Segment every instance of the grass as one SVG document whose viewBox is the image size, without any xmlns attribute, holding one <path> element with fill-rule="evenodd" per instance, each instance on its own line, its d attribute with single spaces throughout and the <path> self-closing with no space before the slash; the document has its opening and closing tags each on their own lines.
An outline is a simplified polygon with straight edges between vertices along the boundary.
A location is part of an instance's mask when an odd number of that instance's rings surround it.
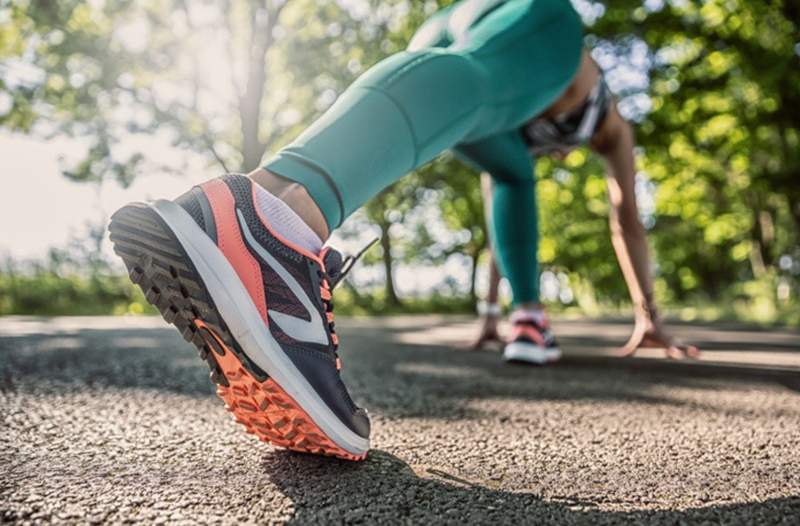
<svg viewBox="0 0 800 526">
<path fill-rule="evenodd" d="M 147 315 L 158 313 L 145 299 L 140 289 L 128 280 L 127 276 L 111 272 L 100 272 L 88 277 L 76 272 L 65 273 L 41 267 L 22 272 L 6 269 L 0 271 L 0 315 Z M 729 293 L 723 300 L 715 301 L 705 298 L 695 301 L 663 305 L 663 311 L 666 316 L 686 321 L 743 321 L 769 326 L 800 326 L 800 302 L 778 301 L 766 294 L 764 288 L 750 285 Z M 472 302 L 465 296 L 447 296 L 435 294 L 424 298 L 403 298 L 400 304 L 389 304 L 380 292 L 356 295 L 352 288 L 343 285 L 336 293 L 336 311 L 338 315 L 365 316 L 400 314 L 470 314 L 475 312 Z M 558 315 L 601 317 L 631 315 L 630 305 L 607 305 L 594 303 L 590 312 L 575 305 L 550 305 L 550 312 Z"/>
</svg>

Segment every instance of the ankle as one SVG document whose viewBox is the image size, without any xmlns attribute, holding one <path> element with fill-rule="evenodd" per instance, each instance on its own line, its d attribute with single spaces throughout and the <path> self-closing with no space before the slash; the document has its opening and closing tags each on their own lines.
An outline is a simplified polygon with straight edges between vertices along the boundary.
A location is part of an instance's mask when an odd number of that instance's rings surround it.
<svg viewBox="0 0 800 526">
<path fill-rule="evenodd" d="M 548 324 L 548 319 L 543 306 L 541 303 L 535 303 L 529 302 L 516 305 L 512 311 L 510 317 L 510 322 L 515 323 L 533 321 L 540 325 L 545 326 Z"/>
<path fill-rule="evenodd" d="M 520 311 L 539 311 L 544 312 L 545 307 L 542 303 L 536 302 L 525 302 L 521 303 L 515 304 L 512 310 L 513 312 Z"/>
<path fill-rule="evenodd" d="M 262 169 L 258 169 L 247 175 L 251 180 L 288 205 L 320 238 L 324 242 L 329 238 L 330 234 L 325 218 L 317 205 L 308 193 L 305 187 L 300 184 Z"/>
</svg>

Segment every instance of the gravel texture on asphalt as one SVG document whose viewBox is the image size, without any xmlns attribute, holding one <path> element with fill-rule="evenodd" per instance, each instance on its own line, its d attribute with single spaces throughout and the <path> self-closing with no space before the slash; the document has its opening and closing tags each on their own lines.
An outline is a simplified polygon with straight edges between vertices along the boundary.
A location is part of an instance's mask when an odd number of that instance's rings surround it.
<svg viewBox="0 0 800 526">
<path fill-rule="evenodd" d="M 560 364 L 544 368 L 504 365 L 496 352 L 470 352 L 454 344 L 470 336 L 463 319 L 422 317 L 340 321 L 344 378 L 358 403 L 370 409 L 373 423 L 372 450 L 365 462 L 355 463 L 286 452 L 259 442 L 234 423 L 212 392 L 207 369 L 193 348 L 157 318 L 0 319 L 0 522 L 309 523 L 434 523 L 581 524 L 653 523 L 800 524 L 800 369 L 677 365 L 653 359 L 622 360 L 600 352 L 619 342 L 627 327 L 609 322 L 562 322 L 555 325 L 567 358 Z M 784 331 L 761 331 L 731 327 L 683 325 L 684 335 L 702 334 L 706 346 L 722 351 L 798 356 L 800 335 Z"/>
</svg>

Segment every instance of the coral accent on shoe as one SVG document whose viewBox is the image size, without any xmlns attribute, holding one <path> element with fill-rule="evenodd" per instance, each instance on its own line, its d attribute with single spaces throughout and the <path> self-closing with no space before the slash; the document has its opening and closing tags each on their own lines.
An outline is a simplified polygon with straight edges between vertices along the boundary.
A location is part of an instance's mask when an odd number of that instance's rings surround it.
<svg viewBox="0 0 800 526">
<path fill-rule="evenodd" d="M 227 185 L 221 180 L 215 179 L 200 185 L 209 201 L 216 225 L 218 246 L 235 270 L 248 292 L 262 319 L 268 325 L 267 308 L 262 273 L 259 264 L 251 254 L 243 241 L 236 213 L 235 199 Z"/>
<path fill-rule="evenodd" d="M 526 325 L 515 325 L 512 330 L 511 341 L 515 341 L 522 337 L 524 337 L 541 346 L 546 346 L 546 343 L 541 333 L 533 327 Z"/>
</svg>

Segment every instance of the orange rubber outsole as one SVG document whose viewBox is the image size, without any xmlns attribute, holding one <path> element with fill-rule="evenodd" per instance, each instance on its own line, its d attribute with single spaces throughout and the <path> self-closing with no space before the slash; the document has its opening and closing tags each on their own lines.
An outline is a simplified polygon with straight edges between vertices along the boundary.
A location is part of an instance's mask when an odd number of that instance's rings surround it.
<svg viewBox="0 0 800 526">
<path fill-rule="evenodd" d="M 270 378 L 262 382 L 252 376 L 233 353 L 213 331 L 198 319 L 195 324 L 203 335 L 210 334 L 224 351 L 223 356 L 213 350 L 213 356 L 228 382 L 229 386 L 219 385 L 216 392 L 225 403 L 225 409 L 232 413 L 235 421 L 245 426 L 247 432 L 270 444 L 299 452 L 331 456 L 348 460 L 357 461 L 365 459 L 367 454 L 355 455 L 338 446 L 320 429 L 303 409 L 275 382 Z M 216 348 L 209 341 L 209 347 Z"/>
</svg>

